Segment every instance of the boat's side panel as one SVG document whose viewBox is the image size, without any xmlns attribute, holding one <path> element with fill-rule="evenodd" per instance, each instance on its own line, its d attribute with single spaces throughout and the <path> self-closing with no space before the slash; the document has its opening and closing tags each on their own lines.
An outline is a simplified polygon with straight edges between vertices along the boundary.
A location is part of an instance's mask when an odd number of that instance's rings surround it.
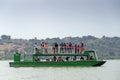
<svg viewBox="0 0 120 80">
<path fill-rule="evenodd" d="M 46 67 L 50 66 L 54 67 L 61 66 L 100 66 L 106 62 L 103 61 L 71 61 L 67 62 L 12 62 L 8 63 L 10 64 L 10 67 L 42 67 L 46 66 Z"/>
</svg>

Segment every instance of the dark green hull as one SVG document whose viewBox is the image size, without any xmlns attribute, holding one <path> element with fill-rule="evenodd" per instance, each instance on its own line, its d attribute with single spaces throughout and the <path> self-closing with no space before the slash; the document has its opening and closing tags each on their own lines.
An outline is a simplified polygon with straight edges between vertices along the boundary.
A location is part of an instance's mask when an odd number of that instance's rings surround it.
<svg viewBox="0 0 120 80">
<path fill-rule="evenodd" d="M 99 66 L 103 65 L 106 61 L 95 61 L 89 60 L 91 61 L 75 61 L 61 62 L 31 62 L 33 61 L 29 62 L 31 61 L 27 62 L 22 61 L 24 62 L 12 62 L 8 63 L 10 64 L 10 67 L 60 67 L 64 66 L 62 67 L 67 66 L 65 67 L 70 66 Z"/>
</svg>

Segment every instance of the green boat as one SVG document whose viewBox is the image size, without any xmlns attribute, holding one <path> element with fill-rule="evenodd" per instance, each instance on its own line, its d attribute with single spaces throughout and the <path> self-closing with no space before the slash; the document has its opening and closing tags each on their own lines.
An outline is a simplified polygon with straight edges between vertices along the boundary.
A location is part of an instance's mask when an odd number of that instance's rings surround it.
<svg viewBox="0 0 120 80">
<path fill-rule="evenodd" d="M 27 59 L 21 60 L 21 54 L 17 52 L 18 53 L 14 54 L 14 60 L 13 62 L 9 62 L 10 67 L 65 67 L 74 66 L 72 67 L 79 66 L 100 66 L 102 65 L 107 61 L 99 60 L 98 59 L 95 51 L 91 50 L 92 51 L 85 51 L 82 53 L 77 54 L 73 53 L 69 54 L 71 53 L 62 53 L 50 54 L 46 53 L 46 54 L 39 53 L 33 54 L 31 60 Z"/>
</svg>

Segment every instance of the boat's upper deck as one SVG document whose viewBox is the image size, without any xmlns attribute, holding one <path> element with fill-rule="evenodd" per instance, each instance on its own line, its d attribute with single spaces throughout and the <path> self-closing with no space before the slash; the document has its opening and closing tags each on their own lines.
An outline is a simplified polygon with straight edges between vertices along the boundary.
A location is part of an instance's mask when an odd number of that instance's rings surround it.
<svg viewBox="0 0 120 80">
<path fill-rule="evenodd" d="M 84 52 L 80 54 L 70 53 L 61 53 L 51 54 L 45 53 L 47 54 L 35 54 L 32 56 L 89 56 L 91 52 L 92 53 L 95 54 L 95 51 L 84 51 Z"/>
</svg>

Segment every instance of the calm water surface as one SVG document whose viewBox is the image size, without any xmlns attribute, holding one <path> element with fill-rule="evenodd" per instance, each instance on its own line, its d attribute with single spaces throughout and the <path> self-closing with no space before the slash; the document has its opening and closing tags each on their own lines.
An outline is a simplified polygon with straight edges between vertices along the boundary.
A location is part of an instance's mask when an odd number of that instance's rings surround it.
<svg viewBox="0 0 120 80">
<path fill-rule="evenodd" d="M 9 67 L 9 61 L 0 61 L 0 80 L 120 80 L 120 60 L 107 60 L 107 61 L 103 66 L 99 67 L 21 67 L 17 68 Z"/>
</svg>

